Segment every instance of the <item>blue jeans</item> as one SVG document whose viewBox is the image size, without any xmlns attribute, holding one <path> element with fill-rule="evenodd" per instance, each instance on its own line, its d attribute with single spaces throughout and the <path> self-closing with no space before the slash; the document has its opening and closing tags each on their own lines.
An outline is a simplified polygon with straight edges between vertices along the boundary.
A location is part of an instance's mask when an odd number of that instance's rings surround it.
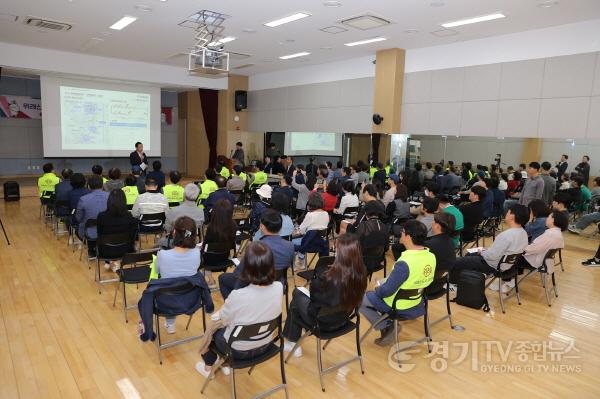
<svg viewBox="0 0 600 399">
<path fill-rule="evenodd" d="M 597 223 L 600 222 L 600 212 L 595 212 L 593 213 L 584 215 L 578 220 L 576 224 L 576 228 L 579 229 L 583 230 L 593 223 Z"/>
</svg>

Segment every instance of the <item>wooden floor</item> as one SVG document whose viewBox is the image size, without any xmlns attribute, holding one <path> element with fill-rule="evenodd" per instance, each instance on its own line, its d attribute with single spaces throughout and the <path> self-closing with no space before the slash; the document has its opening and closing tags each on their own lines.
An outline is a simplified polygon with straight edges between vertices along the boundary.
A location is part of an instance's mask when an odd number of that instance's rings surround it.
<svg viewBox="0 0 600 399">
<path fill-rule="evenodd" d="M 67 246 L 65 236 L 57 239 L 39 219 L 37 198 L 24 198 L 19 202 L 1 204 L 0 213 L 12 243 L 9 247 L 0 235 L 0 398 L 199 398 L 203 378 L 195 372 L 194 365 L 199 358 L 196 342 L 164 350 L 164 365 L 159 365 L 155 344 L 140 342 L 136 334 L 137 311 L 130 311 L 130 322 L 125 324 L 119 300 L 115 309 L 112 305 L 113 286 L 107 286 L 100 296 L 90 270 Z M 292 360 L 286 367 L 291 398 L 321 397 L 340 398 L 456 397 L 499 398 L 600 398 L 600 349 L 598 345 L 600 329 L 600 270 L 581 267 L 580 260 L 591 257 L 599 241 L 567 234 L 567 246 L 564 255 L 566 271 L 557 273 L 560 296 L 548 307 L 538 278 L 532 278 L 522 286 L 522 307 L 511 301 L 505 314 L 500 313 L 497 295 L 487 293 L 493 310 L 489 313 L 453 305 L 455 323 L 466 328 L 463 332 L 451 330 L 447 322 L 437 324 L 432 331 L 438 353 L 428 359 L 424 345 L 414 349 L 401 372 L 388 365 L 388 349 L 373 345 L 373 334 L 363 345 L 366 374 L 361 375 L 357 362 L 325 377 L 326 393 L 321 392 L 316 368 L 315 339 L 309 339 L 304 347 L 304 357 Z M 241 372 L 238 380 L 238 396 L 246 398 L 279 383 L 278 362 L 272 361 L 255 370 L 251 376 Z M 332 342 L 324 353 L 325 364 L 341 360 L 353 352 L 352 336 Z M 228 379 L 219 373 L 204 395 L 210 398 L 223 398 L 229 395 Z M 400 338 L 407 341 L 421 337 L 422 321 L 406 322 Z M 443 299 L 432 303 L 430 316 L 434 319 L 445 313 Z M 552 357 L 568 345 L 575 346 L 565 355 L 576 357 L 559 361 Z M 184 319 L 179 319 L 176 337 L 185 336 Z M 200 320 L 194 319 L 191 329 L 197 333 L 201 330 Z M 134 300 L 142 292 L 132 287 L 128 296 Z M 213 296 L 218 306 L 222 303 L 216 292 Z M 448 353 L 442 353 L 446 342 Z"/>
</svg>

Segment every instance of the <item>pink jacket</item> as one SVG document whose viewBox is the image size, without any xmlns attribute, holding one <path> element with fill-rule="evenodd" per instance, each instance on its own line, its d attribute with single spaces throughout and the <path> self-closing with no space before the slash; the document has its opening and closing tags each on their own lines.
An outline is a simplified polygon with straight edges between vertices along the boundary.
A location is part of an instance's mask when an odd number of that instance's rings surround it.
<svg viewBox="0 0 600 399">
<path fill-rule="evenodd" d="M 525 253 L 524 257 L 531 266 L 538 268 L 542 265 L 545 254 L 552 249 L 564 248 L 564 239 L 561 231 L 558 227 L 554 227 L 546 230 L 542 235 L 538 237 L 529 245 L 525 249 Z M 553 264 L 548 263 L 549 272 L 552 273 Z"/>
</svg>

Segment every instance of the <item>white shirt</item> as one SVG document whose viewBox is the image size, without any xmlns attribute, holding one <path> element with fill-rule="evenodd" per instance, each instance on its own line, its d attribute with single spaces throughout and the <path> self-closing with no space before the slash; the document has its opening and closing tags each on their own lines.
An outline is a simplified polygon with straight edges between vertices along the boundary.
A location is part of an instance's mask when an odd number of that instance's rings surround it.
<svg viewBox="0 0 600 399">
<path fill-rule="evenodd" d="M 164 195 L 160 193 L 146 192 L 138 196 L 132 208 L 131 215 L 137 218 L 145 214 L 153 214 L 166 212 L 169 208 L 169 204 L 168 201 Z"/>
<path fill-rule="evenodd" d="M 336 208 L 332 211 L 337 214 L 343 214 L 347 208 L 357 207 L 359 206 L 359 202 L 358 197 L 354 194 L 350 192 L 348 193 L 347 193 L 341 198 L 339 208 Z"/>
<path fill-rule="evenodd" d="M 508 185 L 507 182 L 501 179 L 499 182 L 498 190 L 499 189 L 501 191 L 506 191 L 508 189 Z"/>
<path fill-rule="evenodd" d="M 388 204 L 394 201 L 396 193 L 396 188 L 390 188 L 390 189 L 386 191 L 382 199 L 383 204 L 387 207 Z"/>
<path fill-rule="evenodd" d="M 329 223 L 329 215 L 326 211 L 322 210 L 315 210 L 307 213 L 302 223 L 299 227 L 300 234 L 306 234 L 307 231 L 312 230 L 322 230 L 327 228 Z"/>
</svg>

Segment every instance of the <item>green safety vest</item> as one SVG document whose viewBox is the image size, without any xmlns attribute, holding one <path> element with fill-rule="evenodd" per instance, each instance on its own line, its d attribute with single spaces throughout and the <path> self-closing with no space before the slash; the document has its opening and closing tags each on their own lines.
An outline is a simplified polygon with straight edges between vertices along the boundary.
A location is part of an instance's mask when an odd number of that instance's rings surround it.
<svg viewBox="0 0 600 399">
<path fill-rule="evenodd" d="M 104 177 L 102 177 L 102 180 L 103 184 L 109 181 L 110 180 Z"/>
<path fill-rule="evenodd" d="M 373 177 L 375 173 L 378 169 L 372 166 L 371 165 L 369 172 L 370 178 L 374 178 Z"/>
<path fill-rule="evenodd" d="M 475 173 L 471 170 L 468 170 L 469 176 L 469 180 L 470 180 L 474 177 Z"/>
<path fill-rule="evenodd" d="M 38 182 L 39 196 L 45 198 L 50 198 L 50 193 L 53 193 L 55 190 L 55 185 L 60 182 L 59 176 L 58 178 L 53 172 L 49 172 L 44 174 L 38 178 Z"/>
<path fill-rule="evenodd" d="M 246 173 L 242 172 L 239 175 L 240 178 L 245 182 L 247 181 L 247 177 Z"/>
<path fill-rule="evenodd" d="M 434 254 L 427 249 L 422 250 L 405 250 L 397 261 L 403 261 L 408 265 L 409 275 L 406 281 L 398 288 L 394 294 L 383 299 L 389 307 L 393 307 L 393 301 L 399 290 L 409 290 L 424 289 L 432 283 L 435 275 L 436 259 Z M 396 309 L 403 310 L 411 308 L 418 305 L 422 300 L 420 296 L 418 298 L 412 299 L 398 299 L 396 302 Z"/>
<path fill-rule="evenodd" d="M 391 169 L 389 165 L 385 167 L 386 175 L 386 177 L 389 177 L 390 173 L 390 169 Z"/>
<path fill-rule="evenodd" d="M 204 207 L 201 203 L 201 201 L 207 198 L 210 194 L 218 189 L 218 188 L 217 184 L 213 181 L 208 179 L 206 180 L 200 184 L 201 192 L 197 200 L 197 204 L 200 208 L 204 208 Z"/>
<path fill-rule="evenodd" d="M 220 172 L 219 173 L 221 176 L 227 179 L 229 178 L 231 173 L 230 173 L 229 169 L 224 166 L 223 166 Z"/>
<path fill-rule="evenodd" d="M 139 192 L 137 186 L 123 186 L 122 189 L 126 197 L 126 204 L 129 205 L 133 205 L 136 201 L 137 197 L 139 196 Z"/>
<path fill-rule="evenodd" d="M 184 188 L 177 184 L 168 184 L 163 187 L 163 194 L 167 199 L 170 204 L 175 202 L 180 203 L 184 201 Z"/>
<path fill-rule="evenodd" d="M 259 171 L 255 173 L 255 177 L 254 180 L 252 184 L 254 186 L 258 185 L 259 186 L 267 183 L 268 179 L 268 178 L 267 174 L 263 171 Z"/>
</svg>

